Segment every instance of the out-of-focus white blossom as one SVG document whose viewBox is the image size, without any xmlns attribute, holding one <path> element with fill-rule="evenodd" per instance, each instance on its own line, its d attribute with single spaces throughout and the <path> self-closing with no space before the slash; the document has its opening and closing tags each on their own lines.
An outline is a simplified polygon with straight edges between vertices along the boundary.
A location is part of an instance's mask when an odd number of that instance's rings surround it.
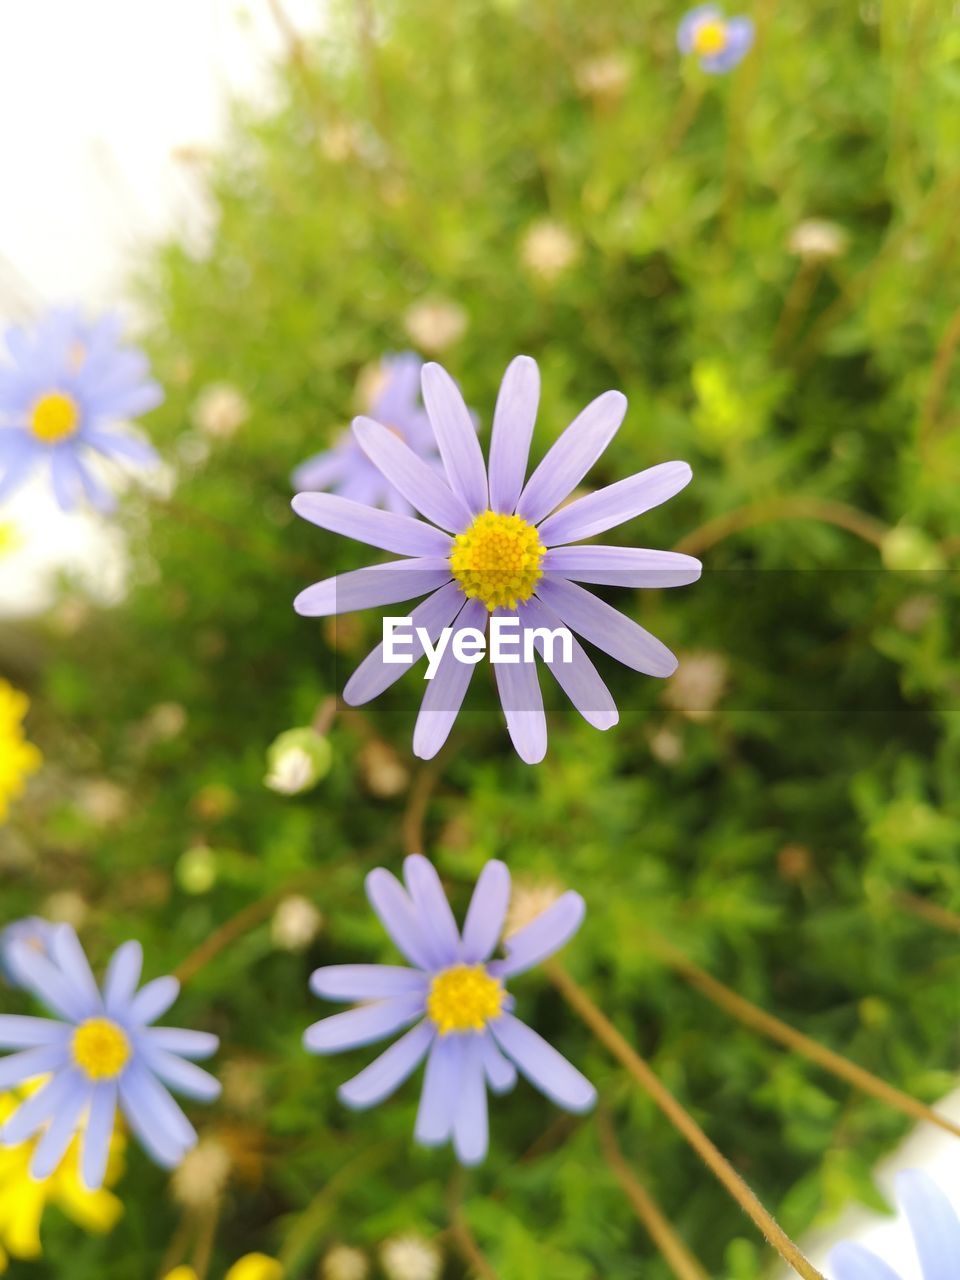
<svg viewBox="0 0 960 1280">
<path fill-rule="evenodd" d="M 274 945 L 279 949 L 294 952 L 305 950 L 314 940 L 320 931 L 323 923 L 323 916 L 310 900 L 301 895 L 290 895 L 279 903 L 274 913 L 271 924 L 271 935 Z"/>
<path fill-rule="evenodd" d="M 520 254 L 523 265 L 528 272 L 547 283 L 553 283 L 571 267 L 579 255 L 580 247 L 578 241 L 566 227 L 556 221 L 545 219 L 532 224 L 521 241 Z"/>
<path fill-rule="evenodd" d="M 192 418 L 194 426 L 205 435 L 215 439 L 230 439 L 250 417 L 250 405 L 241 391 L 233 385 L 226 383 L 215 383 L 205 388 L 198 397 L 193 407 Z"/>
<path fill-rule="evenodd" d="M 388 1280 L 438 1280 L 442 1270 L 443 1261 L 441 1252 L 435 1244 L 419 1236 L 406 1235 L 388 1240 L 382 1246 L 380 1252 L 381 1265 Z"/>
<path fill-rule="evenodd" d="M 409 308 L 405 317 L 405 327 L 408 335 L 420 351 L 431 354 L 440 354 L 460 339 L 466 331 L 468 321 L 466 313 L 459 305 L 448 299 L 423 299 Z"/>
</svg>

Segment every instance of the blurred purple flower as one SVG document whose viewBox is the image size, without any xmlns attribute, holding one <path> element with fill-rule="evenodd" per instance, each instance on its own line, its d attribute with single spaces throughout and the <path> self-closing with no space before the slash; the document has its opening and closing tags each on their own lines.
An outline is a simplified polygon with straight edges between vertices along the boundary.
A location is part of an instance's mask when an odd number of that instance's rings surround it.
<svg viewBox="0 0 960 1280">
<path fill-rule="evenodd" d="M 329 491 L 348 499 L 401 514 L 412 514 L 412 507 L 366 455 L 350 429 L 343 431 L 333 447 L 310 458 L 295 470 L 292 477 L 293 487 L 299 491 Z M 370 416 L 391 430 L 419 457 L 429 462 L 438 461 L 437 446 L 427 415 L 420 402 L 420 374 L 423 363 L 419 356 L 409 352 L 385 357 L 380 363 L 374 391 L 369 404 Z"/>
<path fill-rule="evenodd" d="M 505 940 L 506 959 L 491 960 L 502 930 L 510 895 L 510 872 L 501 861 L 489 861 L 479 876 L 461 935 L 434 867 L 422 855 L 411 855 L 404 862 L 405 887 L 383 867 L 372 871 L 366 878 L 367 897 L 388 935 L 412 966 L 345 965 L 320 968 L 311 976 L 311 990 L 322 999 L 364 1001 L 358 1008 L 326 1018 L 307 1029 L 303 1042 L 312 1053 L 330 1054 L 371 1044 L 416 1024 L 374 1062 L 340 1088 L 337 1095 L 349 1108 L 368 1109 L 389 1098 L 423 1061 L 427 1061 L 415 1131 L 416 1141 L 434 1147 L 452 1140 L 458 1159 L 467 1166 L 482 1162 L 488 1150 L 487 1085 L 497 1095 L 513 1089 L 519 1072 L 556 1105 L 578 1114 L 590 1110 L 597 1096 L 590 1082 L 532 1029 L 513 1016 L 514 1001 L 503 986 L 505 980 L 528 970 L 560 949 L 577 932 L 586 910 L 581 896 L 567 891 L 537 919 Z"/>
<path fill-rule="evenodd" d="M 148 361 L 140 350 L 120 346 L 120 322 L 113 314 L 88 322 L 77 309 L 52 309 L 31 329 L 15 326 L 4 336 L 11 362 L 0 368 L 0 501 L 12 493 L 38 464 L 49 462 L 53 492 L 62 510 L 73 510 L 82 494 L 99 510 L 111 510 L 114 497 L 97 481 L 83 459 L 90 452 L 143 465 L 157 461 L 156 453 L 145 441 L 108 428 L 146 412 L 163 401 L 160 387 L 150 379 Z"/>
<path fill-rule="evenodd" d="M 156 978 L 137 991 L 143 959 L 139 942 L 127 942 L 116 951 L 108 966 L 101 993 L 73 928 L 57 925 L 46 955 L 22 942 L 12 943 L 5 956 L 18 985 L 36 995 L 57 1018 L 0 1015 L 0 1048 L 22 1050 L 0 1060 L 0 1091 L 40 1077 L 50 1077 L 0 1128 L 0 1144 L 14 1147 L 40 1132 L 30 1171 L 36 1179 L 45 1179 L 56 1170 L 77 1132 L 82 1131 L 81 1175 L 85 1186 L 92 1190 L 102 1186 L 118 1104 L 131 1130 L 154 1160 L 168 1169 L 179 1164 L 198 1136 L 165 1085 L 198 1100 L 211 1101 L 220 1094 L 218 1081 L 186 1058 L 208 1058 L 218 1047 L 217 1037 L 203 1032 L 151 1026 L 176 1000 L 180 985 L 174 977 Z"/>
<path fill-rule="evenodd" d="M 56 925 L 38 916 L 32 916 L 19 919 L 10 923 L 0 931 L 0 974 L 13 984 L 16 980 L 7 962 L 7 954 L 11 946 L 17 943 L 23 944 L 42 954 L 48 954 L 51 941 L 57 929 Z"/>
<path fill-rule="evenodd" d="M 923 1280 L 956 1280 L 960 1272 L 960 1219 L 950 1202 L 934 1181 L 922 1170 L 910 1170 L 899 1175 L 896 1180 L 897 1199 L 909 1222 L 921 1268 Z M 829 1264 L 837 1280 L 901 1280 L 888 1263 L 859 1244 L 844 1242 L 830 1253 Z"/>
<path fill-rule="evenodd" d="M 422 372 L 424 402 L 437 439 L 445 475 L 436 472 L 384 426 L 362 416 L 354 421 L 355 436 L 371 462 L 432 523 L 388 513 L 333 495 L 297 494 L 293 510 L 320 527 L 408 557 L 328 579 L 301 591 L 294 608 L 304 616 L 326 616 L 428 596 L 411 614 L 411 624 L 424 629 L 434 644 L 444 628 L 484 630 L 489 616 L 517 618 L 521 633 L 565 627 L 633 669 L 660 678 L 676 669 L 676 657 L 650 633 L 576 583 L 665 588 L 694 582 L 700 575 L 701 563 L 688 555 L 629 547 L 568 545 L 604 532 L 666 501 L 689 482 L 692 472 L 686 462 L 665 462 L 558 508 L 585 476 L 618 431 L 626 410 L 625 396 L 610 390 L 593 401 L 561 435 L 525 484 L 528 456 L 539 399 L 539 373 L 535 360 L 519 355 L 505 373 L 495 411 L 488 473 L 470 416 L 454 381 L 438 364 L 427 364 Z M 546 720 L 534 661 L 494 665 L 501 702 L 515 749 L 528 764 L 543 759 L 547 742 Z M 457 660 L 450 643 L 425 693 L 414 732 L 414 752 L 423 759 L 434 756 L 446 740 L 465 697 L 474 667 Z M 608 729 L 619 720 L 613 699 L 584 649 L 574 639 L 571 662 L 556 661 L 539 638 L 536 650 L 578 710 L 597 729 Z M 346 684 L 344 699 L 353 706 L 368 702 L 394 683 L 409 667 L 385 661 L 382 643 L 368 656 Z M 425 654 L 421 641 L 413 641 L 414 661 Z"/>
<path fill-rule="evenodd" d="M 689 11 L 678 24 L 677 43 L 682 54 L 697 54 L 702 70 L 712 74 L 723 74 L 740 63 L 754 43 L 754 24 L 749 17 L 726 18 L 718 5 L 704 4 Z"/>
</svg>

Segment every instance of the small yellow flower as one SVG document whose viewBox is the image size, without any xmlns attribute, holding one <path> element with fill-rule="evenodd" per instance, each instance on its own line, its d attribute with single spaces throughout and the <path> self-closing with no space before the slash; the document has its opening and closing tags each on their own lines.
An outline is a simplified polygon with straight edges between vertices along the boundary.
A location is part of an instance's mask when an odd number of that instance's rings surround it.
<svg viewBox="0 0 960 1280">
<path fill-rule="evenodd" d="M 9 1258 L 28 1260 L 41 1256 L 40 1225 L 47 1205 L 54 1205 L 89 1233 L 106 1234 L 113 1229 L 124 1210 L 120 1200 L 108 1190 L 88 1191 L 82 1185 L 79 1172 L 79 1145 L 75 1140 L 57 1171 L 47 1180 L 35 1181 L 28 1171 L 36 1144 L 36 1139 L 10 1148 L 0 1148 L 0 1273 L 7 1269 Z M 25 1096 L 41 1086 L 41 1080 L 21 1090 L 0 1094 L 0 1125 L 17 1109 Z M 124 1139 L 115 1134 L 107 1174 L 107 1183 L 113 1185 L 121 1173 Z"/>
<path fill-rule="evenodd" d="M 20 544 L 19 536 L 15 527 L 12 523 L 4 521 L 0 521 L 0 558 L 16 549 Z"/>
<path fill-rule="evenodd" d="M 38 749 L 26 739 L 23 728 L 23 720 L 30 704 L 26 696 L 0 678 L 0 823 L 6 818 L 9 810 L 9 803 L 22 792 L 27 777 L 39 767 L 42 758 Z"/>
<path fill-rule="evenodd" d="M 255 1253 L 244 1256 L 226 1272 L 225 1280 L 282 1280 L 284 1272 L 279 1262 L 260 1253 Z M 197 1273 L 192 1267 L 184 1265 L 176 1268 L 166 1276 L 164 1280 L 198 1280 Z"/>
</svg>

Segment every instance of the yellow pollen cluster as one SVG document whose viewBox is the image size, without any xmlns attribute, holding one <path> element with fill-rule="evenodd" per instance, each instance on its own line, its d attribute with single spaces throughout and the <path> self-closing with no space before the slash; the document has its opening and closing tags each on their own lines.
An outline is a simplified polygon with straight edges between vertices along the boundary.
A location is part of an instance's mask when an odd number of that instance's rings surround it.
<svg viewBox="0 0 960 1280">
<path fill-rule="evenodd" d="M 40 396 L 33 404 L 30 415 L 30 427 L 33 433 L 39 440 L 49 444 L 57 443 L 73 435 L 79 427 L 80 413 L 78 403 L 69 395 L 59 391 L 51 391 Z"/>
<path fill-rule="evenodd" d="M 433 979 L 427 1001 L 427 1014 L 443 1036 L 455 1032 L 482 1031 L 488 1021 L 496 1018 L 502 1010 L 505 994 L 501 982 L 488 974 L 483 966 L 459 965 L 441 972 Z"/>
<path fill-rule="evenodd" d="M 517 515 L 503 515 L 488 510 L 478 516 L 466 532 L 456 536 L 450 559 L 452 573 L 467 597 L 480 599 L 490 612 L 499 607 L 514 609 L 518 602 L 525 602 L 530 599 L 542 574 L 541 563 L 546 550 L 541 543 L 535 527 Z"/>
<path fill-rule="evenodd" d="M 72 1042 L 72 1054 L 75 1064 L 92 1080 L 104 1080 L 116 1078 L 123 1070 L 131 1056 L 131 1048 L 126 1033 L 113 1021 L 103 1018 L 93 1018 L 82 1023 L 75 1031 Z"/>
<path fill-rule="evenodd" d="M 727 30 L 726 23 L 719 19 L 711 19 L 700 24 L 695 31 L 693 40 L 695 52 L 702 56 L 715 56 L 723 52 L 727 43 Z"/>
</svg>

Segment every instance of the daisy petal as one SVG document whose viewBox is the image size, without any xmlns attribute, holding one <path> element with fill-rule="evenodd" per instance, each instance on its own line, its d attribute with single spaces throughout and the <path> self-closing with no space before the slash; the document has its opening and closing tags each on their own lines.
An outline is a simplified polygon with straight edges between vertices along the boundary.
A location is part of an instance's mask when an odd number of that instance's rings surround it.
<svg viewBox="0 0 960 1280">
<path fill-rule="evenodd" d="M 425 1008 L 425 992 L 418 992 L 381 1001 L 326 1018 L 310 1026 L 303 1037 L 305 1046 L 311 1053 L 330 1054 L 374 1043 L 408 1026 L 423 1015 Z"/>
<path fill-rule="evenodd" d="M 565 499 L 580 482 L 603 452 L 621 425 L 627 406 L 626 398 L 619 391 L 608 391 L 591 402 L 566 429 L 539 464 L 524 489 L 517 506 L 517 514 L 532 524 L 538 524 Z"/>
<path fill-rule="evenodd" d="M 679 23 L 677 30 L 677 42 L 680 53 L 688 54 L 694 51 L 697 31 L 705 21 L 714 20 L 723 21 L 722 11 L 714 4 L 707 3 L 697 6 L 686 13 Z"/>
<path fill-rule="evenodd" d="M 142 1066 L 134 1064 L 120 1077 L 119 1088 L 121 1106 L 129 1127 L 155 1161 L 165 1167 L 174 1167 L 180 1163 L 186 1151 L 196 1145 L 198 1135 L 180 1107 L 166 1089 Z"/>
<path fill-rule="evenodd" d="M 575 1113 L 585 1113 L 595 1105 L 596 1091 L 591 1083 L 560 1054 L 531 1028 L 507 1012 L 489 1026 L 500 1047 L 515 1064 L 521 1073 L 541 1092 L 560 1107 Z"/>
<path fill-rule="evenodd" d="M 420 854 L 412 854 L 404 860 L 404 878 L 418 921 L 421 936 L 430 950 L 433 968 L 442 968 L 456 963 L 460 949 L 460 937 L 458 928 L 438 874 L 432 864 Z"/>
<path fill-rule="evenodd" d="M 540 396 L 540 378 L 536 360 L 522 355 L 516 357 L 507 368 L 498 395 L 493 421 L 489 465 L 490 505 L 495 512 L 513 514 L 522 491 Z"/>
<path fill-rule="evenodd" d="M 440 530 L 410 517 L 385 512 L 333 494 L 303 493 L 295 496 L 291 504 L 298 515 L 323 529 L 396 554 L 419 556 L 445 555 L 449 553 L 451 538 Z"/>
<path fill-rule="evenodd" d="M 70 1072 L 60 1071 L 50 1079 L 35 1093 L 30 1096 L 7 1120 L 0 1131 L 0 1140 L 6 1146 L 15 1146 L 25 1141 L 48 1121 L 58 1108 L 62 1099 L 72 1091 L 75 1083 Z"/>
<path fill-rule="evenodd" d="M 60 1069 L 67 1062 L 68 1054 L 66 1041 L 60 1044 L 44 1045 L 22 1051 L 0 1059 L 0 1089 L 7 1089 L 38 1076 Z"/>
<path fill-rule="evenodd" d="M 626 666 L 648 675 L 664 678 L 676 671 L 677 660 L 666 646 L 628 617 L 577 585 L 564 580 L 544 577 L 537 585 L 537 594 L 560 618 L 566 626 Z"/>
<path fill-rule="evenodd" d="M 544 663 L 577 710 L 590 725 L 604 732 L 618 723 L 619 717 L 613 698 L 589 657 L 572 633 L 572 661 L 568 663 L 561 661 Z M 554 632 L 563 625 L 559 617 L 534 596 L 527 603 L 519 605 L 519 612 L 523 625 L 530 630 L 545 628 Z M 544 657 L 544 640 L 535 635 L 534 644 L 540 656 Z"/>
<path fill-rule="evenodd" d="M 357 1110 L 370 1108 L 389 1098 L 420 1064 L 434 1040 L 435 1032 L 429 1021 L 423 1021 L 403 1036 L 366 1068 L 339 1088 L 338 1096 L 345 1105 Z"/>
<path fill-rule="evenodd" d="M 148 1027 L 141 1033 L 148 1046 L 182 1057 L 198 1060 L 206 1059 L 214 1055 L 219 1049 L 219 1037 L 206 1032 L 179 1028 L 163 1027 Z"/>
<path fill-rule="evenodd" d="M 131 1001 L 129 1008 L 129 1021 L 141 1026 L 149 1024 L 165 1014 L 177 999 L 180 989 L 180 982 L 174 977 L 165 975 L 146 984 Z"/>
<path fill-rule="evenodd" d="M 433 1041 L 427 1062 L 415 1127 L 415 1139 L 424 1146 L 438 1146 L 446 1142 L 451 1134 L 461 1089 L 462 1065 L 462 1039 L 458 1036 L 438 1036 Z"/>
<path fill-rule="evenodd" d="M 551 547 L 576 542 L 595 536 L 638 516 L 668 500 L 687 485 L 693 476 L 687 462 L 671 461 L 653 467 L 576 500 L 553 514 L 540 525 L 538 531 L 542 544 Z"/>
<path fill-rule="evenodd" d="M 475 668 L 469 664 L 458 661 L 454 654 L 452 640 L 440 661 L 434 678 L 427 687 L 415 725 L 413 747 L 415 755 L 424 759 L 433 758 L 447 740 L 464 699 Z M 455 624 L 455 635 L 467 628 L 485 630 L 487 611 L 483 603 L 476 599 L 467 601 Z"/>
<path fill-rule="evenodd" d="M 354 434 L 363 451 L 391 485 L 400 493 L 424 516 L 434 524 L 451 532 L 462 532 L 471 522 L 471 513 L 459 495 L 451 489 L 440 474 L 415 454 L 411 448 L 393 432 L 369 418 L 359 417 L 353 423 Z"/>
<path fill-rule="evenodd" d="M 481 1038 L 484 1069 L 489 1088 L 497 1095 L 506 1094 L 516 1086 L 517 1072 L 513 1064 L 501 1054 L 491 1034 L 484 1034 Z"/>
<path fill-rule="evenodd" d="M 141 943 L 131 940 L 121 945 L 114 953 L 108 965 L 103 984 L 103 1000 L 106 1012 L 116 1015 L 127 1008 L 136 991 L 142 971 L 143 953 Z"/>
<path fill-rule="evenodd" d="M 15 1015 L 0 1015 L 0 1047 L 7 1049 L 20 1049 L 65 1043 L 72 1031 L 69 1025 L 45 1018 Z"/>
<path fill-rule="evenodd" d="M 416 606 L 409 616 L 410 654 L 410 663 L 387 663 L 384 659 L 384 643 L 379 644 L 364 660 L 348 680 L 343 692 L 343 699 L 351 706 L 363 705 L 383 692 L 405 674 L 424 654 L 425 649 L 416 629 L 423 628 L 427 631 L 431 644 L 435 644 L 443 629 L 452 623 L 464 605 L 464 599 L 460 586 L 455 582 L 449 582 Z"/>
<path fill-rule="evenodd" d="M 75 997 L 73 989 L 59 969 L 45 956 L 32 947 L 21 942 L 15 942 L 7 948 L 4 957 L 7 967 L 18 985 L 33 993 L 53 1012 L 71 1022 L 75 1021 Z"/>
<path fill-rule="evenodd" d="M 376 868 L 366 876 L 365 886 L 368 899 L 387 934 L 404 956 L 414 965 L 423 970 L 430 970 L 429 954 L 421 939 L 417 916 L 406 892 L 394 876 L 383 868 Z"/>
<path fill-rule="evenodd" d="M 509 904 L 511 884 L 511 878 L 507 866 L 500 860 L 490 860 L 484 867 L 476 883 L 464 925 L 462 941 L 463 958 L 466 964 L 479 964 L 485 962 L 492 953 L 500 937 Z"/>
<path fill-rule="evenodd" d="M 155 449 L 147 442 L 133 435 L 105 431 L 97 429 L 87 429 L 83 435 L 84 442 L 107 456 L 144 466 L 156 464 L 160 459 Z"/>
<path fill-rule="evenodd" d="M 469 1167 L 481 1163 L 487 1154 L 488 1144 L 488 1114 L 485 1075 L 483 1061 L 483 1041 L 485 1037 L 472 1035 L 465 1041 L 460 1088 L 454 1122 L 453 1138 L 454 1148 L 461 1163 Z"/>
<path fill-rule="evenodd" d="M 425 991 L 427 979 L 421 970 L 397 966 L 356 964 L 329 966 L 315 970 L 310 979 L 310 990 L 321 999 L 349 1001 L 378 1000 L 393 996 Z"/>
<path fill-rule="evenodd" d="M 298 492 L 315 492 L 325 490 L 342 477 L 345 467 L 344 453 L 340 450 L 327 450 L 311 457 L 297 467 L 291 475 L 291 486 Z"/>
<path fill-rule="evenodd" d="M 957 1267 L 960 1262 L 960 1220 L 951 1203 L 930 1176 L 918 1169 L 901 1173 L 896 1180 L 897 1199 L 908 1217 L 913 1234 L 924 1280 L 956 1280 Z"/>
<path fill-rule="evenodd" d="M 493 666 L 502 709 L 506 718 L 509 735 L 518 755 L 526 764 L 536 764 L 543 760 L 547 747 L 547 731 L 541 691 L 535 664 L 522 661 L 515 663 L 499 663 Z M 505 616 L 503 611 L 497 610 L 498 615 Z"/>
<path fill-rule="evenodd" d="M 900 1280 L 898 1274 L 891 1269 L 888 1264 L 860 1245 L 846 1242 L 834 1247 L 829 1256 L 828 1261 L 836 1280 Z"/>
<path fill-rule="evenodd" d="M 91 1192 L 102 1186 L 106 1173 L 115 1120 L 117 1093 L 116 1083 L 112 1081 L 98 1083 L 93 1091 L 89 1115 L 83 1135 L 81 1163 L 81 1176 L 83 1184 Z"/>
<path fill-rule="evenodd" d="M 39 1181 L 51 1176 L 60 1165 L 79 1125 L 82 1113 L 88 1104 L 92 1090 L 90 1085 L 77 1072 L 70 1072 L 71 1089 L 61 1100 L 48 1127 L 39 1139 L 30 1164 L 30 1175 Z"/>
<path fill-rule="evenodd" d="M 687 585 L 698 580 L 702 571 L 702 564 L 693 557 L 674 552 L 615 546 L 568 546 L 548 550 L 542 564 L 543 571 L 554 577 L 595 584 L 637 588 L 667 588 Z"/>
<path fill-rule="evenodd" d="M 442 366 L 431 362 L 422 367 L 421 376 L 423 400 L 434 431 L 450 486 L 474 515 L 486 510 L 488 503 L 487 477 L 482 451 L 470 415 L 457 385 Z"/>
<path fill-rule="evenodd" d="M 79 1020 L 101 1010 L 103 1006 L 100 991 L 75 931 L 68 925 L 61 925 L 53 932 L 49 944 L 51 958 L 60 970 L 64 978 L 76 993 L 74 1016 Z"/>
<path fill-rule="evenodd" d="M 342 574 L 312 585 L 299 593 L 294 602 L 294 608 L 301 616 L 323 617 L 401 602 L 433 592 L 447 584 L 452 579 L 448 560 L 436 558 L 399 560 Z"/>
<path fill-rule="evenodd" d="M 218 1080 L 206 1071 L 190 1062 L 147 1042 L 143 1044 L 142 1051 L 144 1060 L 157 1077 L 173 1090 L 198 1101 L 211 1102 L 220 1096 L 221 1086 Z"/>
<path fill-rule="evenodd" d="M 531 969 L 561 949 L 578 931 L 584 919 L 586 907 L 581 895 L 573 891 L 567 891 L 539 916 L 505 940 L 507 959 L 494 962 L 490 969 L 499 977 L 508 978 Z"/>
</svg>

